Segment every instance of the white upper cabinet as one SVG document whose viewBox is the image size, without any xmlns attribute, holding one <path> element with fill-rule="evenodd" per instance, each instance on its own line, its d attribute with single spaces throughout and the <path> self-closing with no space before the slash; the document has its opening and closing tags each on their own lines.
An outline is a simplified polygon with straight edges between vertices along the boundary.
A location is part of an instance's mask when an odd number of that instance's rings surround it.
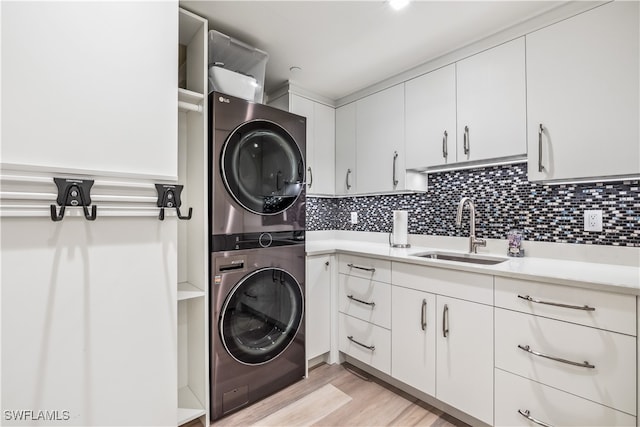
<svg viewBox="0 0 640 427">
<path fill-rule="evenodd" d="M 525 49 L 524 38 L 519 38 L 460 61 L 456 63 L 457 99 L 457 162 L 464 162 L 525 155 L 527 151 L 526 136 Z"/>
<path fill-rule="evenodd" d="M 639 3 L 622 1 L 609 3 L 540 30 L 526 36 L 528 137 L 529 151 L 528 171 L 530 180 L 560 180 L 596 177 L 635 175 L 640 174 L 639 95 Z"/>
<path fill-rule="evenodd" d="M 177 127 L 178 33 L 177 2 L 2 2 L 2 81 L 2 99 L 2 163 L 7 164 L 26 165 L 49 169 L 53 168 L 128 174 L 143 174 L 175 179 L 177 175 Z"/>
<path fill-rule="evenodd" d="M 335 112 L 334 108 L 290 92 L 288 103 L 288 111 L 303 116 L 307 118 L 306 141 L 306 172 L 307 194 L 313 194 L 330 195 L 334 194 L 335 166 L 334 162 L 335 152 Z M 283 97 L 279 97 L 271 105 L 281 109 L 286 102 L 282 102 Z"/>
<path fill-rule="evenodd" d="M 404 142 L 404 85 L 400 84 L 361 99 L 357 101 L 356 118 L 356 173 L 359 193 L 367 193 L 386 192 L 405 189 Z"/>
<path fill-rule="evenodd" d="M 416 78 L 405 83 L 405 137 L 406 159 L 405 163 L 407 169 L 423 169 L 427 167 L 456 163 L 456 84 L 455 65 L 452 64 Z"/>
<path fill-rule="evenodd" d="M 335 109 L 335 191 L 336 195 L 357 194 L 356 157 L 356 103 L 354 102 Z"/>
</svg>

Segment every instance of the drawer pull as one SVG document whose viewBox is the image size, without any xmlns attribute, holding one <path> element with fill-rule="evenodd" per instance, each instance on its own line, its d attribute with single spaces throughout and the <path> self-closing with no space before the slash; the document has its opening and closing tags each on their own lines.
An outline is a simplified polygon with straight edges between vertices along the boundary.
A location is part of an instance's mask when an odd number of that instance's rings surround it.
<svg viewBox="0 0 640 427">
<path fill-rule="evenodd" d="M 526 418 L 530 421 L 538 425 L 545 427 L 553 427 L 552 425 L 541 421 L 535 418 L 530 416 L 530 411 L 528 410 L 524 410 L 524 411 L 519 409 L 518 412 L 521 415 Z"/>
<path fill-rule="evenodd" d="M 426 299 L 423 299 L 422 303 L 421 312 L 421 328 L 424 332 L 425 331 L 427 326 L 427 319 L 426 321 L 427 313 L 427 303 Z"/>
<path fill-rule="evenodd" d="M 356 344 L 373 352 L 375 350 L 375 346 L 368 346 L 357 341 L 358 340 L 353 339 L 353 336 L 348 336 L 347 338 L 352 342 Z"/>
<path fill-rule="evenodd" d="M 593 311 L 597 310 L 593 307 L 590 307 L 586 305 L 582 306 L 572 305 L 538 300 L 533 298 L 528 295 L 523 296 L 518 294 L 518 298 L 520 298 L 534 303 L 555 306 L 565 308 L 580 310 L 587 311 Z"/>
<path fill-rule="evenodd" d="M 370 272 L 375 272 L 375 268 L 371 267 L 372 268 L 358 266 L 353 264 L 354 263 L 348 263 L 347 266 L 351 268 L 354 268 Z"/>
<path fill-rule="evenodd" d="M 447 338 L 449 333 L 448 316 L 448 305 L 445 304 L 443 309 L 443 313 L 442 326 L 443 337 Z"/>
<path fill-rule="evenodd" d="M 347 299 L 348 297 L 349 299 L 366 305 L 371 306 L 372 310 L 375 306 L 375 302 L 369 302 L 355 298 L 353 295 L 347 295 Z"/>
<path fill-rule="evenodd" d="M 518 348 L 534 355 L 567 364 L 587 368 L 595 368 L 595 366 L 586 361 L 582 363 L 568 360 L 552 356 L 537 352 L 531 349 L 528 345 L 523 346 L 518 344 Z"/>
</svg>

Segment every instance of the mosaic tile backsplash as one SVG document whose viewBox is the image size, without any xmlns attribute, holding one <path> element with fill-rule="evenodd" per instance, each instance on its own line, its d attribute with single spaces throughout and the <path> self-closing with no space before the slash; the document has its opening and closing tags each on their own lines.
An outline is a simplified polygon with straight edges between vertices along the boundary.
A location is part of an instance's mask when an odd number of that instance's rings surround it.
<svg viewBox="0 0 640 427">
<path fill-rule="evenodd" d="M 508 231 L 514 228 L 524 230 L 524 240 L 550 242 L 626 246 L 640 246 L 640 194 L 638 181 L 557 185 L 546 185 L 529 182 L 527 178 L 527 163 L 434 173 L 428 175 L 429 184 L 427 193 L 332 198 L 307 197 L 307 230 L 346 230 L 376 232 L 390 232 L 392 225 L 392 210 L 408 210 L 408 233 L 444 236 L 469 236 L 469 212 L 465 209 L 461 229 L 454 226 L 458 201 L 465 196 L 472 197 L 476 207 L 476 236 L 483 238 L 505 239 Z M 603 213 L 603 232 L 583 232 L 584 212 L 588 209 L 601 209 Z M 350 225 L 350 212 L 358 212 L 358 224 Z"/>
</svg>

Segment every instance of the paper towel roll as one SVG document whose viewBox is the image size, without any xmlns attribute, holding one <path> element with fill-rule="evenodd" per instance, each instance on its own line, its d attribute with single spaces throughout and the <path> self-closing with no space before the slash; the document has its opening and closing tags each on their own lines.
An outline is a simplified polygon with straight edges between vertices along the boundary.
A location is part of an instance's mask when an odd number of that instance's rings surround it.
<svg viewBox="0 0 640 427">
<path fill-rule="evenodd" d="M 407 225 L 408 223 L 408 212 L 400 210 L 393 210 L 393 225 L 392 236 L 391 241 L 393 246 L 403 246 L 407 245 L 408 241 Z"/>
</svg>

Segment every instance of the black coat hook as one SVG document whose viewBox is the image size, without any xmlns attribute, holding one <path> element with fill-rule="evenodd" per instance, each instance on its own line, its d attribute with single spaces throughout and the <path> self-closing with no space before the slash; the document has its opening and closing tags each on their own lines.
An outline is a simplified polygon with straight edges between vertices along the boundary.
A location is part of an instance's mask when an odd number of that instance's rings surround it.
<svg viewBox="0 0 640 427">
<path fill-rule="evenodd" d="M 52 221 L 60 221 L 64 218 L 65 208 L 68 206 L 79 207 L 83 208 L 84 215 L 87 220 L 95 220 L 97 216 L 97 208 L 95 205 L 91 206 L 91 214 L 88 207 L 91 204 L 90 191 L 94 181 L 90 180 L 54 178 L 54 182 L 58 189 L 58 195 L 56 201 L 59 206 L 61 206 L 59 214 L 55 204 L 50 205 L 50 213 Z"/>
<path fill-rule="evenodd" d="M 182 215 L 180 210 L 181 202 L 181 194 L 183 187 L 182 185 L 177 185 L 155 184 L 158 195 L 157 207 L 160 207 L 159 220 L 164 220 L 165 216 L 164 208 L 176 208 L 177 217 L 181 220 L 190 220 L 192 217 L 192 213 L 193 209 L 190 207 L 186 216 Z"/>
</svg>

